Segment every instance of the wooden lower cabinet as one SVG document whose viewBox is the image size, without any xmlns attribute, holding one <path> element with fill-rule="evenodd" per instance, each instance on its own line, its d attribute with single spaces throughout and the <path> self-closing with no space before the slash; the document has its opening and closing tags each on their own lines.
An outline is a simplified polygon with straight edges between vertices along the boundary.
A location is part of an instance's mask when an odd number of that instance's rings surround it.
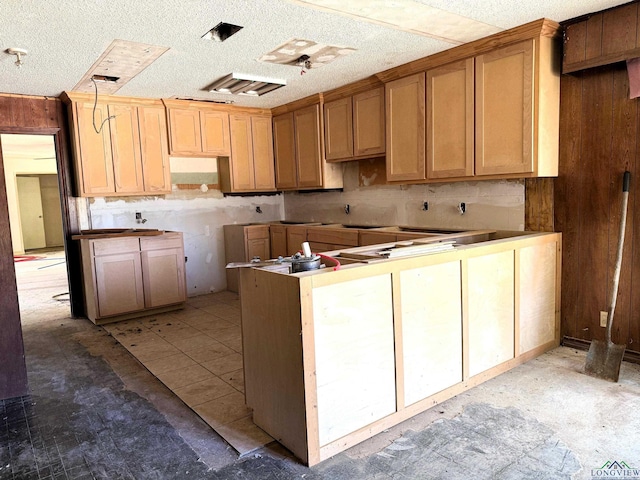
<svg viewBox="0 0 640 480">
<path fill-rule="evenodd" d="M 493 232 L 488 238 L 442 253 L 357 264 L 335 271 L 331 269 L 289 274 L 256 268 L 240 268 L 245 392 L 246 403 L 253 411 L 253 421 L 310 466 L 315 464 L 559 345 L 559 280 L 561 268 L 561 234 L 551 233 Z"/>
<path fill-rule="evenodd" d="M 223 225 L 225 252 L 225 263 L 238 262 L 248 262 L 257 257 L 261 260 L 267 260 L 271 258 L 270 234 L 270 229 L 268 224 L 260 225 L 245 225 L 240 224 L 236 225 Z M 239 292 L 239 278 L 238 269 L 226 269 L 227 290 L 234 292 Z"/>
<path fill-rule="evenodd" d="M 159 308 L 179 308 L 186 299 L 185 267 L 182 234 L 178 232 L 168 232 L 162 235 L 152 237 L 121 237 L 80 240 L 85 292 L 86 316 L 96 324 L 102 324 L 151 313 Z"/>
</svg>

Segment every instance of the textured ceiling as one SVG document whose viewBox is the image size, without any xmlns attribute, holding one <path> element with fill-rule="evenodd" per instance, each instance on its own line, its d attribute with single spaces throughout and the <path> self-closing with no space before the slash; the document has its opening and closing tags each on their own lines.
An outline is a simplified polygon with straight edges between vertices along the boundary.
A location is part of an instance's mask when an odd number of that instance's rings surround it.
<svg viewBox="0 0 640 480">
<path fill-rule="evenodd" d="M 0 23 L 0 93 L 58 96 L 63 90 L 71 90 L 114 40 L 119 39 L 168 47 L 168 51 L 151 65 L 118 90 L 117 95 L 159 98 L 182 97 L 215 100 L 233 99 L 237 105 L 271 107 L 349 83 L 386 69 L 453 47 L 451 43 L 339 14 L 315 9 L 293 0 L 13 0 L 3 1 Z M 511 28 L 543 17 L 561 21 L 621 4 L 627 0 L 582 0 L 578 2 L 563 0 L 412 0 L 419 3 L 500 29 Z M 293 38 L 302 38 L 325 44 L 355 48 L 355 52 L 318 69 L 311 69 L 301 76 L 299 67 L 258 62 L 258 58 Z M 207 92 L 204 87 L 232 72 L 286 79 L 287 86 L 261 97 L 232 97 Z M 204 34 L 221 21 L 243 26 L 242 30 L 223 43 L 200 39 Z M 11 46 L 29 50 L 20 69 L 14 65 L 15 57 L 2 52 Z"/>
</svg>

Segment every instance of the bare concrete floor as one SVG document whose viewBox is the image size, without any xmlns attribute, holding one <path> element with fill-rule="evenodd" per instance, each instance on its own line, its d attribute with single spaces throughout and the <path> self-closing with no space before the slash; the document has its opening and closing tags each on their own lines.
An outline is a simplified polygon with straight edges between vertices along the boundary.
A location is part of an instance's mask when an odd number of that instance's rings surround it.
<svg viewBox="0 0 640 480">
<path fill-rule="evenodd" d="M 31 397 L 0 402 L 0 479 L 59 478 L 198 478 L 413 479 L 452 478 L 463 479 L 583 479 L 612 477 L 606 462 L 640 468 L 640 365 L 623 363 L 619 384 L 590 378 L 581 372 L 586 354 L 563 346 L 439 405 L 310 469 L 301 465 L 276 443 L 242 458 L 110 336 L 108 332 L 85 319 L 70 319 L 68 303 L 53 297 L 66 292 L 66 284 L 38 273 L 19 290 Z M 640 478 L 627 471 L 616 471 L 615 478 Z M 56 267 L 44 268 L 53 274 Z"/>
</svg>

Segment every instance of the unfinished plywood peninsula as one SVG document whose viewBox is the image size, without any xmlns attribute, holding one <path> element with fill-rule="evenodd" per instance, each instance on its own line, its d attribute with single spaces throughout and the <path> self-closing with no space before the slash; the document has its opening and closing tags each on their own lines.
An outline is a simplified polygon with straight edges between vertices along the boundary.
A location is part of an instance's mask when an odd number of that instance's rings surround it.
<svg viewBox="0 0 640 480">
<path fill-rule="evenodd" d="M 486 231 L 444 235 L 425 235 L 424 239 L 348 249 L 327 253 L 343 264 L 336 271 L 327 260 L 327 268 L 290 275 L 284 268 L 243 268 L 240 275 L 246 402 L 253 411 L 253 421 L 309 465 L 313 465 L 474 386 L 535 357 L 559 344 L 559 285 L 561 262 L 561 234 L 549 233 L 502 232 Z M 444 252 L 386 258 L 379 255 L 381 249 L 414 247 L 454 239 L 460 243 Z"/>
</svg>

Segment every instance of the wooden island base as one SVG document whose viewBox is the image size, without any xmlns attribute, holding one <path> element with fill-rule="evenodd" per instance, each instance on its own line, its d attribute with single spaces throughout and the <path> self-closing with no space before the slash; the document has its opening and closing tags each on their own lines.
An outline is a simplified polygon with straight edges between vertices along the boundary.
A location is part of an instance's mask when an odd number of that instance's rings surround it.
<svg viewBox="0 0 640 480">
<path fill-rule="evenodd" d="M 373 247 L 363 247 L 330 254 L 340 257 L 363 258 L 361 262 L 352 261 L 337 271 L 328 269 L 292 274 L 256 268 L 241 268 L 240 281 L 246 402 L 253 411 L 253 421 L 310 466 L 328 458 L 439 403 L 527 361 L 559 345 L 561 235 L 556 233 L 496 232 L 482 236 L 483 241 L 457 246 L 454 250 L 436 254 L 390 259 L 365 259 Z"/>
</svg>

